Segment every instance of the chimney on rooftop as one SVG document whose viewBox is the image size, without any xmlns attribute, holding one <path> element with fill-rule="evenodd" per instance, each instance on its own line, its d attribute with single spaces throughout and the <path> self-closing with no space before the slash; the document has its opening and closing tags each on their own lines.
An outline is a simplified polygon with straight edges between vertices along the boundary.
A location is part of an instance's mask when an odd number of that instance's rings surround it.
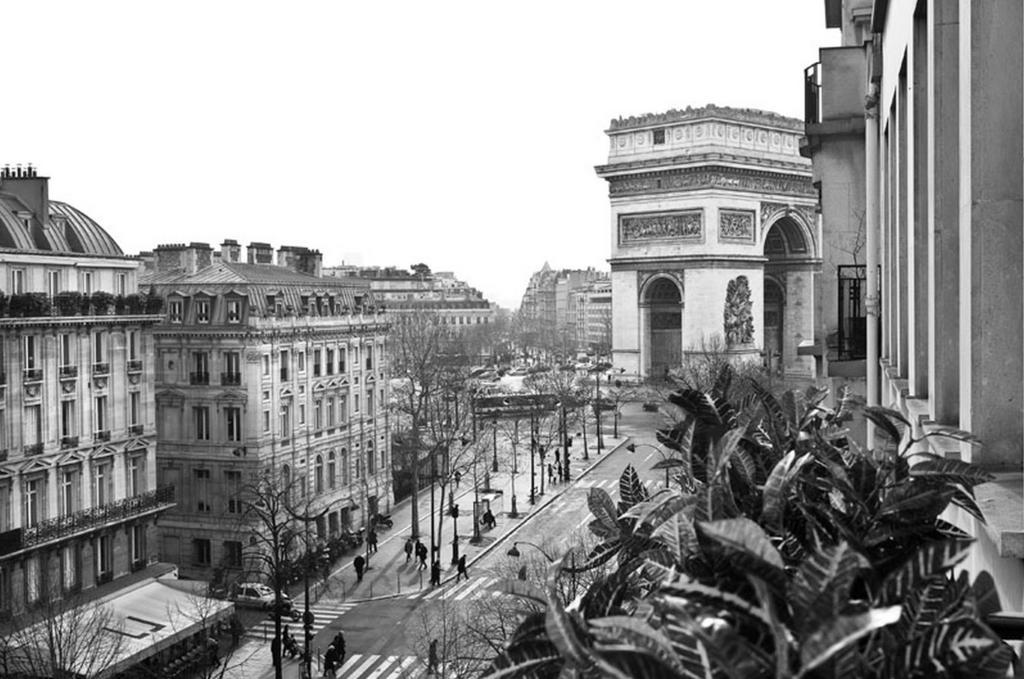
<svg viewBox="0 0 1024 679">
<path fill-rule="evenodd" d="M 24 166 L 18 164 L 13 168 L 9 165 L 5 165 L 0 172 L 0 187 L 4 192 L 15 195 L 25 206 L 27 210 L 32 212 L 36 223 L 41 226 L 46 225 L 49 220 L 48 177 L 38 177 L 36 168 L 30 164 Z"/>
<path fill-rule="evenodd" d="M 283 245 L 278 249 L 277 258 L 277 265 L 314 276 L 320 277 L 322 273 L 322 255 L 319 251 L 300 246 L 289 246 Z"/>
<path fill-rule="evenodd" d="M 207 243 L 193 242 L 187 245 L 182 243 L 158 245 L 154 250 L 156 269 L 158 273 L 173 272 L 180 272 L 188 274 L 192 274 L 211 265 L 212 261 L 212 247 Z"/>
<path fill-rule="evenodd" d="M 273 249 L 271 245 L 267 243 L 257 242 L 252 242 L 248 245 L 247 254 L 247 263 L 252 264 L 273 264 Z"/>
<path fill-rule="evenodd" d="M 225 239 L 221 245 L 221 262 L 227 262 L 236 263 L 241 261 L 241 246 L 235 239 Z"/>
</svg>

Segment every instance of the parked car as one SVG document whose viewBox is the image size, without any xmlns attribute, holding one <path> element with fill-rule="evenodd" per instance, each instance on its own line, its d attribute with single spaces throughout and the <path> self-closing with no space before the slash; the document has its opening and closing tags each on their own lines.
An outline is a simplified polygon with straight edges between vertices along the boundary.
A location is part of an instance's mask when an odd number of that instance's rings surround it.
<svg viewBox="0 0 1024 679">
<path fill-rule="evenodd" d="M 273 589 L 268 586 L 261 583 L 250 583 L 240 583 L 235 594 L 232 598 L 238 606 L 254 608 L 271 609 L 275 601 L 275 594 Z M 281 594 L 282 604 L 286 603 L 288 608 L 291 609 L 291 601 L 287 594 L 283 592 Z"/>
<path fill-rule="evenodd" d="M 507 372 L 507 375 L 512 376 L 525 376 L 529 374 L 528 368 L 522 367 L 517 367 Z"/>
<path fill-rule="evenodd" d="M 648 401 L 644 402 L 642 407 L 644 411 L 653 412 L 659 411 L 660 407 L 660 403 L 656 401 Z"/>
</svg>

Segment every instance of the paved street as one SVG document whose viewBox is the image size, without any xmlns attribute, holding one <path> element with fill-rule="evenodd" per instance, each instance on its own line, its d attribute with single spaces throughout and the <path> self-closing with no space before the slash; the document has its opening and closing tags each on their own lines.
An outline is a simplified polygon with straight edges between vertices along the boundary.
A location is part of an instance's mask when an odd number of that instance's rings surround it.
<svg viewBox="0 0 1024 679">
<path fill-rule="evenodd" d="M 520 450 L 519 473 L 516 477 L 518 518 L 509 517 L 512 479 L 507 470 L 508 447 L 499 445 L 500 473 L 491 475 L 493 493 L 481 494 L 491 499 L 497 525 L 476 545 L 467 540 L 473 531 L 465 513 L 458 521 L 460 553 L 466 554 L 471 580 L 455 583 L 455 570 L 451 563 L 451 518 L 445 518 L 442 537 L 442 587 L 430 588 L 428 572 L 405 563 L 404 542 L 411 533 L 411 504 L 407 501 L 395 506 L 392 515 L 396 527 L 380 534 L 378 552 L 370 556 L 371 567 L 361 583 L 356 583 L 350 555 L 341 561 L 326 590 L 319 592 L 311 609 L 315 613 L 314 666 L 338 629 L 344 629 L 348 653 L 341 677 L 385 679 L 392 677 L 415 677 L 424 669 L 419 650 L 411 647 L 409 626 L 421 609 L 443 602 L 457 603 L 497 596 L 489 587 L 497 581 L 493 566 L 504 559 L 511 537 L 529 540 L 541 531 L 546 533 L 583 530 L 589 517 L 585 499 L 589 487 L 602 487 L 616 496 L 618 475 L 629 461 L 650 465 L 656 460 L 624 450 L 628 434 L 651 443 L 658 414 L 641 412 L 640 403 L 624 405 L 618 439 L 605 435 L 605 454 L 596 455 L 592 430 L 587 435 L 591 437 L 589 459 L 584 461 L 579 441 L 572 449 L 571 477 L 578 480 L 570 484 L 547 485 L 533 507 L 528 502 L 529 456 Z M 225 677 L 271 677 L 268 622 L 260 621 L 229 661 Z M 429 543 L 429 491 L 420 496 L 421 531 Z M 473 492 L 464 478 L 455 498 L 462 508 L 472 507 Z M 295 660 L 285 660 L 284 677 L 299 677 L 299 666 Z M 301 639 L 301 624 L 292 623 L 292 634 Z M 610 416 L 604 416 L 603 432 L 612 430 Z"/>
</svg>

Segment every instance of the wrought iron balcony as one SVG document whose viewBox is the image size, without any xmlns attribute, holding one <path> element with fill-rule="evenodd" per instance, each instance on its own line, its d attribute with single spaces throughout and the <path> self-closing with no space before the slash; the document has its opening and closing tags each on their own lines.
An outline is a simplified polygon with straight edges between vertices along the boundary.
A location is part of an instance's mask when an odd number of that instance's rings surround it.
<svg viewBox="0 0 1024 679">
<path fill-rule="evenodd" d="M 29 456 L 41 454 L 43 451 L 44 446 L 43 443 L 26 444 L 23 448 L 24 455 Z"/>
<path fill-rule="evenodd" d="M 32 369 L 27 369 L 23 370 L 23 382 L 28 383 L 42 381 L 43 373 L 42 369 L 38 368 L 34 368 Z"/>
<path fill-rule="evenodd" d="M 61 439 L 61 448 L 63 449 L 76 448 L 79 444 L 79 436 L 63 436 Z"/>
<path fill-rule="evenodd" d="M 42 521 L 33 526 L 23 529 L 19 547 L 8 549 L 7 553 L 68 537 L 113 522 L 119 521 L 158 510 L 168 508 L 174 504 L 174 486 L 166 486 L 152 491 L 100 506 L 82 510 L 68 515 Z"/>
<path fill-rule="evenodd" d="M 127 360 L 127 369 L 128 373 L 139 373 L 143 371 L 142 361 L 138 359 Z"/>
<path fill-rule="evenodd" d="M 110 430 L 108 429 L 95 431 L 92 438 L 96 441 L 109 441 L 111 437 Z"/>
<path fill-rule="evenodd" d="M 190 375 L 190 384 L 195 385 L 205 385 L 209 384 L 209 372 L 191 372 Z"/>
<path fill-rule="evenodd" d="M 819 61 L 805 68 L 804 75 L 805 95 L 804 93 L 805 112 L 804 119 L 806 124 L 816 124 L 821 122 L 821 65 Z"/>
<path fill-rule="evenodd" d="M 109 363 L 105 362 L 97 362 L 92 364 L 92 371 L 93 375 L 109 375 L 110 371 L 110 367 Z"/>
<path fill-rule="evenodd" d="M 221 372 L 221 386 L 239 386 L 241 383 L 241 372 Z"/>
<path fill-rule="evenodd" d="M 144 425 L 140 424 L 134 424 L 129 426 L 129 433 L 133 435 L 142 435 L 144 432 Z"/>
<path fill-rule="evenodd" d="M 62 379 L 72 379 L 78 377 L 78 366 L 74 365 L 63 365 L 59 367 L 59 377 Z"/>
</svg>

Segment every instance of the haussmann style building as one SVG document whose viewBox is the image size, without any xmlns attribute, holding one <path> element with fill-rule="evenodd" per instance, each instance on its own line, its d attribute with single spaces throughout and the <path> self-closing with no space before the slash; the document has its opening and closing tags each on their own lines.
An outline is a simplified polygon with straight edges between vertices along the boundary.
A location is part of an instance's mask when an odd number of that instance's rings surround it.
<svg viewBox="0 0 1024 679">
<path fill-rule="evenodd" d="M 367 515 L 390 511 L 392 495 L 385 316 L 364 280 L 321 276 L 321 253 L 301 247 L 282 246 L 276 252 L 266 243 L 250 243 L 244 262 L 240 244 L 229 239 L 217 253 L 205 243 L 162 245 L 143 255 L 149 269 L 140 286 L 164 299 L 166 317 L 155 329 L 156 424 L 160 449 L 158 475 L 162 483 L 178 487 L 176 507 L 161 521 L 161 556 L 189 576 L 229 583 L 266 577 L 239 497 L 260 473 L 268 470 L 286 486 L 294 484 L 299 504 L 308 498 L 310 512 L 328 511 L 310 530 L 315 538 L 324 539 L 365 524 Z"/>
</svg>

